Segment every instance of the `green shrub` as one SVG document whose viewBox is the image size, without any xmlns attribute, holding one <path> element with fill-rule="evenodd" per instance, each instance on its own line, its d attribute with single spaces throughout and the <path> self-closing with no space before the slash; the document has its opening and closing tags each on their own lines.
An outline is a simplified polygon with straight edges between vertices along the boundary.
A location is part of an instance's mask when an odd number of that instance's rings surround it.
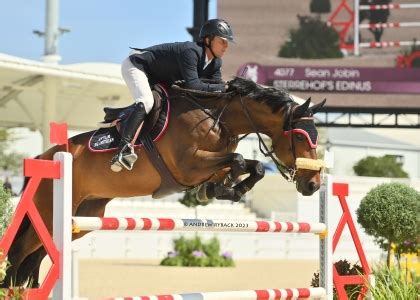
<svg viewBox="0 0 420 300">
<path fill-rule="evenodd" d="M 313 13 L 321 14 L 323 13 L 327 13 L 331 12 L 331 5 L 330 0 L 311 0 L 310 7 L 310 12 Z"/>
<path fill-rule="evenodd" d="M 10 200 L 11 197 L 10 192 L 5 191 L 2 186 L 3 186 L 2 182 L 0 182 L 0 238 L 2 237 L 6 230 L 11 220 L 12 215 L 13 211 L 13 206 Z"/>
<path fill-rule="evenodd" d="M 319 19 L 308 16 L 298 16 L 300 27 L 297 29 L 291 29 L 289 32 L 289 39 L 281 48 L 278 55 L 281 57 L 296 57 L 308 59 L 331 58 L 340 58 L 343 56 L 339 46 L 339 36 L 337 32 Z"/>
<path fill-rule="evenodd" d="M 397 268 L 390 269 L 386 266 L 376 266 L 373 271 L 375 278 L 375 284 L 368 287 L 374 299 L 401 300 L 413 299 L 417 299 L 420 294 L 420 282 L 418 277 L 413 276 L 413 281 L 405 280 L 405 275 L 401 273 Z"/>
<path fill-rule="evenodd" d="M 390 262 L 391 244 L 403 244 L 407 241 L 415 241 L 420 234 L 420 193 L 408 186 L 400 183 L 389 183 L 387 184 L 382 184 L 370 190 L 362 200 L 359 207 L 356 212 L 358 221 L 368 234 L 374 237 L 377 244 L 388 253 L 387 258 L 387 264 L 389 268 Z"/>
<path fill-rule="evenodd" d="M 334 263 L 335 269 L 336 267 L 338 275 L 358 275 L 363 274 L 362 267 L 356 264 L 351 265 L 347 260 L 341 260 Z M 345 288 L 347 294 L 350 300 L 354 300 L 358 299 L 359 293 L 360 295 L 361 285 L 346 285 Z M 311 287 L 320 287 L 319 274 L 317 271 L 314 275 L 311 281 Z M 333 298 L 334 300 L 338 299 L 337 293 L 335 287 L 333 290 Z"/>
<path fill-rule="evenodd" d="M 375 157 L 369 156 L 357 162 L 353 167 L 354 172 L 359 176 L 378 177 L 405 178 L 408 178 L 408 174 L 402 169 L 402 163 L 398 162 L 396 157 L 392 155 L 387 155 L 380 157 Z"/>
<path fill-rule="evenodd" d="M 420 58 L 418 57 L 416 58 L 412 61 L 412 66 L 410 67 L 415 68 L 420 68 Z"/>
<path fill-rule="evenodd" d="M 188 266 L 211 267 L 227 267 L 234 266 L 234 264 L 231 253 L 227 252 L 220 254 L 220 244 L 217 238 L 212 238 L 209 242 L 205 243 L 197 236 L 193 237 L 195 238 L 189 239 L 182 237 L 173 241 L 174 243 L 174 250 L 169 252 L 166 258 L 163 259 L 160 264 L 167 266 Z"/>
</svg>

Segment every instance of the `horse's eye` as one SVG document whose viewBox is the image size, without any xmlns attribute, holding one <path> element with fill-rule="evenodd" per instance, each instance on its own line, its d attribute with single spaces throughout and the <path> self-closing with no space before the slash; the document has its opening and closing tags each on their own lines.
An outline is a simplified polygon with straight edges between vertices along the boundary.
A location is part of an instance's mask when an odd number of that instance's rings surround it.
<svg viewBox="0 0 420 300">
<path fill-rule="evenodd" d="M 302 134 L 297 134 L 295 135 L 297 140 L 301 142 L 304 141 L 306 141 L 306 137 Z"/>
</svg>

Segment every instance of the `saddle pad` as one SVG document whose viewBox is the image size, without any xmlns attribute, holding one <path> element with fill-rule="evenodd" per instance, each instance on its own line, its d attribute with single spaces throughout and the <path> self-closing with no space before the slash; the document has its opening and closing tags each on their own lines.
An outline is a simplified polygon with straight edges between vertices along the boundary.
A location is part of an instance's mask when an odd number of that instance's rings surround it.
<svg viewBox="0 0 420 300">
<path fill-rule="evenodd" d="M 89 141 L 89 150 L 93 152 L 102 152 L 113 151 L 117 149 L 121 138 L 119 131 L 119 122 L 116 126 L 105 128 L 100 128 L 95 131 L 91 137 Z M 147 132 L 144 131 L 151 127 L 149 125 L 148 127 L 149 117 L 146 118 L 145 123 L 140 134 L 139 134 L 135 143 L 136 147 L 142 146 L 140 139 L 141 136 L 148 133 L 153 141 L 158 141 L 162 137 L 166 130 L 169 122 L 170 106 L 170 102 L 167 96 L 162 99 L 162 108 L 158 118 L 155 124 L 151 130 Z"/>
</svg>

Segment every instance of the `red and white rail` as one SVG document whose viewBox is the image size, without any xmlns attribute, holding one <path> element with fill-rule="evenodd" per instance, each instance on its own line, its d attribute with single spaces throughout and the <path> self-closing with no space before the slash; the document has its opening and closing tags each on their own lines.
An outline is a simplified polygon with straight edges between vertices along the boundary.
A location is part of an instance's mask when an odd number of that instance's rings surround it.
<svg viewBox="0 0 420 300">
<path fill-rule="evenodd" d="M 189 300 L 196 299 L 274 299 L 319 298 L 325 296 L 327 300 L 333 300 L 333 280 L 339 299 L 348 299 L 345 286 L 349 284 L 361 284 L 360 300 L 367 291 L 366 283 L 370 280 L 371 273 L 346 200 L 348 193 L 348 184 L 342 183 L 332 183 L 331 176 L 323 174 L 319 195 L 319 215 L 320 223 L 304 223 L 263 221 L 245 222 L 240 223 L 227 221 L 223 226 L 229 228 L 236 225 L 244 227 L 248 224 L 248 232 L 282 232 L 319 233 L 319 255 L 320 267 L 319 288 L 257 290 L 247 291 L 185 294 L 120 298 L 112 299 L 146 299 L 150 300 L 181 299 Z M 53 288 L 53 299 L 72 299 L 72 288 L 74 288 L 73 296 L 77 299 L 77 287 L 72 287 L 72 283 L 76 286 L 78 281 L 72 281 L 73 273 L 78 277 L 78 272 L 72 272 L 72 222 L 79 223 L 79 231 L 83 226 L 80 219 L 72 220 L 72 156 L 68 153 L 59 152 L 54 155 L 54 161 L 35 159 L 26 159 L 24 171 L 29 180 L 10 226 L 0 241 L 0 245 L 7 255 L 8 251 L 25 215 L 30 216 L 31 220 L 51 259 L 52 265 L 44 281 L 39 288 L 28 289 L 24 294 L 30 299 L 46 299 Z M 362 266 L 363 275 L 339 275 L 332 261 L 333 254 L 342 235 L 345 225 L 349 229 Z M 141 218 L 137 222 L 137 218 L 94 218 L 94 224 L 89 226 L 112 229 L 133 230 L 137 227 L 146 230 L 154 229 L 171 230 L 177 228 L 175 219 Z M 35 193 L 42 179 L 53 179 L 53 196 L 54 200 L 53 209 L 53 241 L 33 201 Z M 328 211 L 333 195 L 338 197 L 342 210 L 342 215 L 336 227 L 332 228 L 331 216 Z M 216 220 L 190 220 L 186 223 L 195 222 L 195 231 L 200 231 Z"/>
<path fill-rule="evenodd" d="M 201 293 L 179 294 L 165 295 L 147 296 L 125 297 L 107 298 L 103 300 L 269 300 L 292 299 L 298 299 L 321 298 L 326 296 L 324 288 L 294 288 L 290 289 L 268 289 L 260 290 L 238 291 L 215 292 Z"/>
<path fill-rule="evenodd" d="M 396 9 L 405 9 L 420 8 L 420 3 L 416 3 L 408 4 L 410 3 L 405 4 L 401 4 L 396 3 L 392 4 L 374 5 L 359 5 L 359 10 L 377 10 Z"/>
<path fill-rule="evenodd" d="M 397 28 L 420 27 L 420 22 L 404 22 L 384 23 L 380 23 L 360 24 L 360 10 L 374 10 L 397 9 L 411 9 L 420 8 L 420 3 L 395 4 L 381 5 L 360 5 L 360 0 L 354 0 L 354 43 L 353 47 L 355 56 L 360 55 L 360 48 L 375 48 L 398 47 L 403 47 L 416 45 L 420 45 L 420 41 L 392 41 L 376 42 L 360 43 L 360 29 L 367 29 L 390 28 Z"/>
<path fill-rule="evenodd" d="M 320 264 L 320 288 L 260 290 L 239 292 L 232 292 L 202 293 L 179 295 L 168 295 L 138 298 L 136 299 L 163 300 L 170 299 L 249 299 L 283 299 L 316 298 L 325 297 L 329 300 L 333 300 L 333 264 L 332 260 L 333 246 L 333 235 L 327 232 L 329 220 L 328 205 L 332 195 L 332 181 L 330 175 L 324 175 L 320 190 L 320 223 L 265 221 L 242 221 L 187 219 L 155 218 L 106 218 L 72 217 L 72 196 L 71 192 L 72 182 L 71 172 L 72 168 L 72 154 L 59 152 L 55 154 L 54 159 L 60 162 L 61 173 L 67 174 L 54 182 L 54 216 L 53 228 L 54 240 L 60 251 L 60 278 L 54 289 L 53 299 L 71 299 L 72 274 L 71 269 L 72 264 L 71 259 L 72 246 L 71 241 L 71 234 L 72 230 L 76 232 L 83 230 L 134 230 L 147 231 L 152 230 L 207 231 L 242 232 L 274 233 L 279 232 L 312 233 L 319 234 L 320 246 L 319 250 Z M 137 298 L 113 298 L 117 299 L 135 299 Z"/>
<path fill-rule="evenodd" d="M 106 217 L 102 218 L 96 217 L 72 217 L 73 232 L 98 230 L 141 231 L 200 231 L 223 232 L 245 232 L 276 233 L 308 233 L 321 234 L 326 232 L 326 225 L 322 223 L 292 222 L 270 221 L 261 220 L 247 221 L 220 219 L 185 219 L 163 218 L 128 218 Z"/>
<path fill-rule="evenodd" d="M 393 22 L 391 23 L 378 23 L 360 24 L 359 27 L 361 29 L 370 29 L 383 28 L 383 29 L 387 28 L 391 28 L 416 27 L 420 27 L 420 22 Z"/>
<path fill-rule="evenodd" d="M 359 44 L 359 48 L 377 48 L 396 47 L 409 46 L 416 45 L 420 45 L 420 41 L 385 41 L 383 42 L 377 42 L 361 43 Z"/>
</svg>

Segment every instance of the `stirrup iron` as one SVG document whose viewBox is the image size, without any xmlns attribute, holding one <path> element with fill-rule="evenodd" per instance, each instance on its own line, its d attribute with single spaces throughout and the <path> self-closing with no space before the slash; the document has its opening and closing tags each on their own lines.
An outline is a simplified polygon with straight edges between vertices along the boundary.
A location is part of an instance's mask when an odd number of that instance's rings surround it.
<svg viewBox="0 0 420 300">
<path fill-rule="evenodd" d="M 138 157 L 137 154 L 135 154 L 133 146 L 130 144 L 126 144 L 121 150 L 118 155 L 118 158 L 112 163 L 111 167 L 112 171 L 117 172 L 121 171 L 123 167 L 130 171 L 133 169 L 133 166 L 136 161 Z"/>
</svg>

